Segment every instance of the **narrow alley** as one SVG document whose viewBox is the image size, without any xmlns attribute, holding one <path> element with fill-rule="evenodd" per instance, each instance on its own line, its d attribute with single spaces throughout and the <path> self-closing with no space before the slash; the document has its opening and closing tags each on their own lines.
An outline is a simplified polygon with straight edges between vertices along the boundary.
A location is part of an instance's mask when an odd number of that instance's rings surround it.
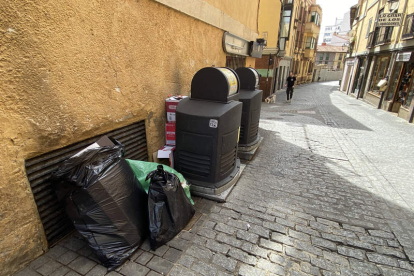
<svg viewBox="0 0 414 276">
<path fill-rule="evenodd" d="M 166 246 L 162 246 L 154 252 L 150 250 L 147 241 L 123 266 L 107 275 L 113 276 L 126 275 L 170 275 L 174 276 L 197 275 L 244 275 L 414 275 L 414 204 L 413 173 L 407 164 L 413 164 L 414 126 L 382 110 L 378 110 L 362 101 L 347 96 L 338 90 L 337 82 L 305 84 L 295 89 L 292 103 L 285 103 L 285 91 L 278 92 L 276 103 L 272 104 L 263 103 L 260 125 L 260 133 L 265 139 L 254 160 L 247 164 L 242 176 L 225 204 L 221 204 L 196 197 L 196 216 L 187 228 Z M 96 263 L 96 258 L 76 234 L 71 236 L 34 261 L 16 276 L 55 275 L 105 275 L 106 269 Z"/>
</svg>

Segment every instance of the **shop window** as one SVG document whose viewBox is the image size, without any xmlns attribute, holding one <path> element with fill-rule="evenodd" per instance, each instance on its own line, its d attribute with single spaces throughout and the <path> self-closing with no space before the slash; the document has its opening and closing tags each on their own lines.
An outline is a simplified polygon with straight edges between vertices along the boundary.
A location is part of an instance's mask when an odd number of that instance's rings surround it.
<svg viewBox="0 0 414 276">
<path fill-rule="evenodd" d="M 413 79 L 412 77 L 414 64 L 411 63 L 406 65 L 401 76 L 401 83 L 398 90 L 398 95 L 396 95 L 396 97 L 395 101 L 396 101 L 400 102 L 403 107 L 409 108 L 411 104 L 413 96 L 413 88 L 412 90 L 413 83 Z"/>
<path fill-rule="evenodd" d="M 404 26 L 402 36 L 403 39 L 412 38 L 414 37 L 414 14 L 409 14 L 411 15 L 407 16 Z"/>
<path fill-rule="evenodd" d="M 377 86 L 378 82 L 386 76 L 386 74 L 388 67 L 390 58 L 388 57 L 379 57 L 376 62 L 375 66 L 374 67 L 373 76 L 371 82 L 369 91 L 379 94 L 379 87 Z"/>
<path fill-rule="evenodd" d="M 403 64 L 402 62 L 396 62 L 395 68 L 393 73 L 390 79 L 389 80 L 390 83 L 388 92 L 387 99 L 389 101 L 393 100 L 396 88 L 398 84 L 399 80 L 399 76 L 400 76 Z"/>
</svg>

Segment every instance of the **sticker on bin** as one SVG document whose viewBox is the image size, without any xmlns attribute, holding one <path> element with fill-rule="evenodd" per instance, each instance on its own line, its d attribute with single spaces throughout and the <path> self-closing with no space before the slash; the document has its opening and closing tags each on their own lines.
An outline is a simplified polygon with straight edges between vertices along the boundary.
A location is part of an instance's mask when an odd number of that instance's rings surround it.
<svg viewBox="0 0 414 276">
<path fill-rule="evenodd" d="M 210 119 L 209 123 L 209 127 L 212 128 L 217 128 L 218 126 L 218 120 L 214 119 Z"/>
</svg>

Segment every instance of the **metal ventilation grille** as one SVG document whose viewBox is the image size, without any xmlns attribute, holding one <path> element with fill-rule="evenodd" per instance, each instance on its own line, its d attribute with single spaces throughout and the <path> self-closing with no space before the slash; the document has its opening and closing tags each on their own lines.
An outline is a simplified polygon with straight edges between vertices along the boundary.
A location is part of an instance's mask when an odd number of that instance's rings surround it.
<svg viewBox="0 0 414 276">
<path fill-rule="evenodd" d="M 242 140 L 244 138 L 245 132 L 245 126 L 244 125 L 240 125 L 240 136 L 239 140 Z"/>
<path fill-rule="evenodd" d="M 60 164 L 62 162 L 89 145 L 93 143 L 101 136 L 106 135 L 119 141 L 125 148 L 125 158 L 146 161 L 148 158 L 145 125 L 145 121 L 141 121 L 100 135 L 94 137 L 42 155 L 25 161 L 26 171 L 46 236 L 49 245 L 50 247 L 73 230 L 73 226 L 59 202 L 49 181 L 52 172 L 56 170 Z"/>
<path fill-rule="evenodd" d="M 205 177 L 210 175 L 211 171 L 211 160 L 209 156 L 205 156 L 191 153 L 183 151 L 180 151 L 179 157 L 179 161 L 181 168 L 182 171 L 191 174 Z"/>
<path fill-rule="evenodd" d="M 257 124 L 252 124 L 250 129 L 249 132 L 249 137 L 251 137 L 256 138 L 258 133 L 259 127 L 259 122 L 255 123 Z"/>
<path fill-rule="evenodd" d="M 237 147 L 235 147 L 235 149 L 223 155 L 222 155 L 221 159 L 220 174 L 223 175 L 227 173 L 234 168 L 235 164 L 236 164 L 237 154 Z"/>
</svg>

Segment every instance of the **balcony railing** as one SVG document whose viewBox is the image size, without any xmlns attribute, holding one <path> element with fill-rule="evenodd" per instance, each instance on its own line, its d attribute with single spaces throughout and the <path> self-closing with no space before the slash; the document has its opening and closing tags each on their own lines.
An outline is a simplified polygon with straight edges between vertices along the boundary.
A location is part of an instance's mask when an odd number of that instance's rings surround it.
<svg viewBox="0 0 414 276">
<path fill-rule="evenodd" d="M 378 32 L 377 36 L 375 37 L 374 44 L 375 46 L 391 42 L 392 33 L 393 31 L 393 27 L 381 27 Z"/>
</svg>

